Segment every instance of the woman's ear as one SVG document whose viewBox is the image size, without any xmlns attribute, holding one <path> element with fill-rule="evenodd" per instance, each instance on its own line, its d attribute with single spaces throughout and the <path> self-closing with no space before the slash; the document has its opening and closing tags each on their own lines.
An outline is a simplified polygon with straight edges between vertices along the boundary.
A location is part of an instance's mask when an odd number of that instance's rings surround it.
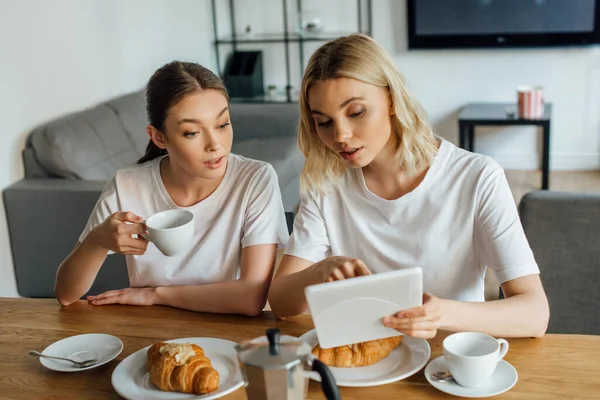
<svg viewBox="0 0 600 400">
<path fill-rule="evenodd" d="M 146 131 L 152 141 L 155 145 L 161 149 L 165 149 L 166 147 L 166 142 L 164 134 L 156 129 L 153 125 L 149 124 L 146 129 Z"/>
</svg>

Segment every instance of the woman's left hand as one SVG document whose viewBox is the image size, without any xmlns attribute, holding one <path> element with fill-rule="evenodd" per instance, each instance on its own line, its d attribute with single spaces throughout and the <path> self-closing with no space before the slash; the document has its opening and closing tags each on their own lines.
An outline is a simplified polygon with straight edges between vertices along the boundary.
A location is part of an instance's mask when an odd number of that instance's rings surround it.
<svg viewBox="0 0 600 400">
<path fill-rule="evenodd" d="M 95 305 L 121 304 L 126 305 L 135 305 L 139 306 L 152 305 L 155 303 L 155 288 L 148 287 L 146 288 L 128 288 L 120 290 L 114 290 L 108 291 L 96 296 L 88 296 L 87 300 L 90 304 Z"/>
<path fill-rule="evenodd" d="M 428 339 L 435 337 L 440 326 L 441 314 L 440 304 L 442 300 L 425 292 L 423 296 L 423 306 L 401 311 L 391 316 L 383 318 L 383 324 L 387 327 L 394 328 L 400 332 L 410 336 Z"/>
</svg>

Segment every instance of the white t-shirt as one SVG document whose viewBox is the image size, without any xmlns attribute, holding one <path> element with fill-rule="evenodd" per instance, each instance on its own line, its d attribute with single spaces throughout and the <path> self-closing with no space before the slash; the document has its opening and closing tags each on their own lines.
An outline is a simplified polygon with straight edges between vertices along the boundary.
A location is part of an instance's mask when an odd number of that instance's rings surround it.
<svg viewBox="0 0 600 400">
<path fill-rule="evenodd" d="M 329 183 L 325 194 L 314 192 L 304 194 L 285 253 L 315 262 L 332 255 L 359 258 L 375 273 L 416 266 L 422 267 L 424 290 L 441 298 L 469 301 L 484 301 L 484 276 L 486 267 L 492 268 L 501 283 L 530 274 L 538 274 L 539 270 L 522 228 L 515 203 L 501 166 L 487 156 L 470 153 L 444 140 L 425 178 L 415 190 L 395 200 L 385 200 L 375 195 L 367 188 L 361 169 L 349 169 L 335 184 Z"/>
<path fill-rule="evenodd" d="M 288 237 L 288 232 L 276 173 L 270 164 L 230 153 L 224 178 L 218 187 L 209 197 L 190 207 L 178 207 L 170 197 L 163 183 L 160 173 L 160 162 L 163 157 L 117 171 L 116 175 L 108 182 L 99 199 L 79 240 L 83 241 L 89 232 L 116 211 L 129 211 L 145 219 L 158 212 L 180 208 L 192 212 L 195 217 L 195 231 L 194 244 L 188 252 L 174 257 L 166 257 L 150 242 L 145 253 L 140 256 L 127 255 L 126 260 L 131 287 L 204 284 L 238 279 L 242 247 L 264 244 L 286 245 Z"/>
</svg>

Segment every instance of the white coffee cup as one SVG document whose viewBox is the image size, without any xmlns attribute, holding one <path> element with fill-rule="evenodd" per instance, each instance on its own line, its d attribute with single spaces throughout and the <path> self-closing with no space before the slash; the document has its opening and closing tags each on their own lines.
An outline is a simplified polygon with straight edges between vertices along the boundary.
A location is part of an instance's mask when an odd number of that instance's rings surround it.
<svg viewBox="0 0 600 400">
<path fill-rule="evenodd" d="M 166 256 L 175 256 L 188 249 L 191 245 L 194 234 L 194 216 L 190 211 L 174 209 L 176 210 L 169 210 L 157 213 L 148 218 L 145 222 L 148 234 L 141 235 L 151 242 Z"/>
<path fill-rule="evenodd" d="M 497 339 L 486 334 L 474 332 L 463 332 L 450 335 L 443 342 L 443 351 L 446 364 L 455 381 L 460 385 L 465 387 L 474 388 L 483 386 L 493 374 L 499 362 L 506 354 L 509 348 L 508 342 L 503 339 Z"/>
</svg>

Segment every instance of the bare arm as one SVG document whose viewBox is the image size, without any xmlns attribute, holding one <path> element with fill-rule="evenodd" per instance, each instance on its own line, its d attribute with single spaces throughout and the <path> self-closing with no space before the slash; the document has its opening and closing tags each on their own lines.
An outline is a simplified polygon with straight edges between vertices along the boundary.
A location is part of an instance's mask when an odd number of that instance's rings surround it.
<svg viewBox="0 0 600 400">
<path fill-rule="evenodd" d="M 179 286 L 165 286 L 156 288 L 155 293 L 154 303 L 164 305 L 196 311 L 220 313 L 243 314 L 253 316 L 259 315 L 265 305 L 275 263 L 277 244 L 250 246 L 242 249 L 240 280 L 201 285 Z"/>
<path fill-rule="evenodd" d="M 147 240 L 132 238 L 132 234 L 142 233 L 144 229 L 140 223 L 125 224 L 125 222 L 135 222 L 142 219 L 131 213 L 123 212 L 117 212 L 109 217 L 106 221 L 92 230 L 82 242 L 78 242 L 74 249 L 58 268 L 54 289 L 55 295 L 61 305 L 66 306 L 76 301 L 89 290 L 107 256 L 109 250 L 126 254 L 144 254 L 147 244 Z"/>
<path fill-rule="evenodd" d="M 284 318 L 290 316 L 301 314 L 307 310 L 307 305 L 304 290 L 306 286 L 324 282 L 323 278 L 316 273 L 312 262 L 298 257 L 287 255 L 283 255 L 278 271 L 272 283 L 269 295 L 269 303 L 274 314 L 279 318 Z"/>
<path fill-rule="evenodd" d="M 540 337 L 545 334 L 549 319 L 549 306 L 539 275 L 529 275 L 506 282 L 501 286 L 507 298 L 501 300 L 479 303 L 470 303 L 447 300 L 442 301 L 442 317 L 440 325 L 441 329 L 453 331 L 474 331 L 486 333 L 494 336 L 511 337 Z"/>
<path fill-rule="evenodd" d="M 372 274 L 361 260 L 338 256 L 329 257 L 314 264 L 308 260 L 288 255 L 284 255 L 277 273 L 271 287 L 269 295 L 269 302 L 273 312 L 278 318 L 283 318 L 304 313 L 308 308 L 305 296 L 304 289 L 308 286 L 334 280 L 340 280 L 362 275 Z"/>
<path fill-rule="evenodd" d="M 90 243 L 89 236 L 82 242 L 78 242 L 74 249 L 58 268 L 54 290 L 55 295 L 61 305 L 66 306 L 76 301 L 88 291 L 92 285 L 101 267 L 107 256 L 107 250 Z"/>
<path fill-rule="evenodd" d="M 546 333 L 549 317 L 549 308 L 539 275 L 529 275 L 506 282 L 502 285 L 506 298 L 501 300 L 486 302 L 464 302 L 435 298 L 437 297 L 425 293 L 423 306 L 408 310 L 402 311 L 390 317 L 384 318 L 384 324 L 410 336 L 429 338 L 434 337 L 439 329 L 457 332 L 464 331 L 475 331 L 503 337 L 541 337 Z"/>
<path fill-rule="evenodd" d="M 474 330 L 499 336 L 512 337 L 539 337 L 545 334 L 549 318 L 549 308 L 539 275 L 531 273 L 538 271 L 533 254 L 526 238 L 511 191 L 502 168 L 496 165 L 489 174 L 483 174 L 479 186 L 477 198 L 478 204 L 475 217 L 475 245 L 479 246 L 479 265 L 496 266 L 500 272 L 509 267 L 518 268 L 524 273 L 522 277 L 509 280 L 502 284 L 506 299 L 482 303 L 467 303 L 445 300 L 441 303 L 442 317 L 440 322 L 442 328 L 457 331 Z"/>
</svg>

